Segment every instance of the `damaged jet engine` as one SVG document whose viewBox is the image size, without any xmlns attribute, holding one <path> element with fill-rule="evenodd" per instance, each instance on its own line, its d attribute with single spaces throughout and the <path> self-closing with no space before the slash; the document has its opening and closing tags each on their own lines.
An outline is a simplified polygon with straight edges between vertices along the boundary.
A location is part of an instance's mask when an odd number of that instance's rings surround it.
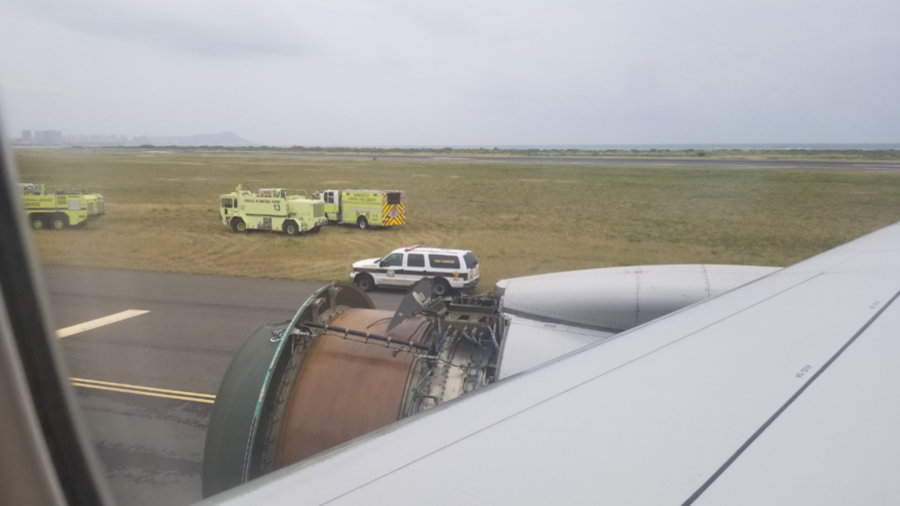
<svg viewBox="0 0 900 506">
<path fill-rule="evenodd" d="M 375 309 L 370 297 L 354 285 L 336 282 L 323 287 L 307 299 L 289 322 L 262 326 L 247 341 L 231 363 L 220 386 L 208 429 L 203 464 L 203 496 L 207 497 L 458 398 L 587 345 L 597 343 L 636 326 L 774 272 L 777 268 L 736 266 L 684 265 L 612 268 L 541 275 L 501 281 L 493 294 L 434 297 L 430 278 L 420 281 L 410 290 L 395 313 Z"/>
</svg>

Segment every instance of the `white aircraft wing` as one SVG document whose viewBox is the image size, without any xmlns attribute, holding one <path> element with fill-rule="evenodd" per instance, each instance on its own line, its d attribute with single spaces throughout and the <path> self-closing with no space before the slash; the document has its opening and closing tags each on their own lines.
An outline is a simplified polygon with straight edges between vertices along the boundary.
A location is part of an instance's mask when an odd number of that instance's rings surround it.
<svg viewBox="0 0 900 506">
<path fill-rule="evenodd" d="M 900 226 L 894 225 L 704 302 L 566 356 L 213 498 L 210 502 L 241 505 L 296 504 L 364 505 L 379 504 L 648 504 L 760 505 L 765 504 L 899 504 L 900 500 L 900 305 Z"/>
</svg>

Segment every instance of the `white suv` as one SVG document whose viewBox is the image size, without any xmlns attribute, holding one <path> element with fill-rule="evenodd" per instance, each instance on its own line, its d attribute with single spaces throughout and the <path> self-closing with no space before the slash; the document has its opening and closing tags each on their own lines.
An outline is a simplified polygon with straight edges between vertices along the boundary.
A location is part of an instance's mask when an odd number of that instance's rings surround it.
<svg viewBox="0 0 900 506">
<path fill-rule="evenodd" d="M 459 290 L 474 288 L 479 280 L 479 270 L 477 258 L 470 250 L 431 248 L 412 246 L 395 250 L 383 258 L 373 258 L 355 262 L 352 266 L 351 279 L 362 289 L 368 291 L 377 286 L 398 287 L 409 287 L 425 277 L 434 278 L 434 294 L 440 296 L 447 295 L 453 289 Z"/>
</svg>

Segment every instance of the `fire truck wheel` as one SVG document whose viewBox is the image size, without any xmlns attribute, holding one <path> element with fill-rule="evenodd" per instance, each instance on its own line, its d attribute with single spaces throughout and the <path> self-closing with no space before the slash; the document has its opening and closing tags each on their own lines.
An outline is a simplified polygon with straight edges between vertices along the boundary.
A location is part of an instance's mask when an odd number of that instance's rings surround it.
<svg viewBox="0 0 900 506">
<path fill-rule="evenodd" d="M 295 236 L 299 235 L 299 228 L 295 221 L 287 221 L 284 225 L 284 233 L 289 236 Z"/>
<path fill-rule="evenodd" d="M 446 280 L 442 278 L 433 278 L 433 294 L 438 297 L 443 297 L 449 295 L 451 288 Z"/>
<path fill-rule="evenodd" d="M 31 224 L 34 229 L 41 229 L 45 228 L 46 224 L 44 218 L 39 216 L 33 216 L 31 219 Z"/>
<path fill-rule="evenodd" d="M 315 226 L 311 231 L 312 233 L 316 233 L 320 232 L 321 228 L 320 226 Z"/>
<path fill-rule="evenodd" d="M 243 233 L 247 231 L 246 224 L 242 219 L 238 219 L 236 220 L 232 220 L 231 224 L 232 228 L 235 233 Z"/>
<path fill-rule="evenodd" d="M 53 229 L 60 230 L 64 228 L 68 225 L 68 221 L 65 216 L 55 216 L 52 220 L 51 224 Z"/>
<path fill-rule="evenodd" d="M 354 281 L 361 289 L 367 292 L 371 291 L 374 287 L 374 280 L 370 275 L 366 274 L 360 274 L 356 276 Z"/>
<path fill-rule="evenodd" d="M 364 217 L 360 217 L 357 221 L 357 225 L 359 229 L 364 230 L 368 228 L 368 222 L 366 218 Z"/>
</svg>

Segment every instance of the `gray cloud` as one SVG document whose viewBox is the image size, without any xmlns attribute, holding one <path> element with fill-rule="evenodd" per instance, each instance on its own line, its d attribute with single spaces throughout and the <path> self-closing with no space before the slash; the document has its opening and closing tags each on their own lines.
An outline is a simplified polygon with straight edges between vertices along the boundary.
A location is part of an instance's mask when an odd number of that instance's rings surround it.
<svg viewBox="0 0 900 506">
<path fill-rule="evenodd" d="M 296 54 L 304 48 L 302 39 L 279 14 L 279 9 L 269 7 L 262 9 L 254 7 L 252 3 L 231 5 L 227 3 L 186 1 L 126 2 L 111 0 L 85 0 L 77 2 L 62 0 L 10 0 L 8 7 L 40 21 L 54 24 L 62 28 L 115 40 L 136 41 L 161 48 L 182 52 L 195 52 L 205 56 L 221 56 L 238 57 L 260 55 Z"/>
<path fill-rule="evenodd" d="M 11 1 L 0 6 L 0 86 L 10 128 L 58 128 L 68 132 L 170 135 L 231 130 L 258 142 L 289 144 L 558 144 L 724 142 L 900 142 L 900 108 L 895 84 L 900 76 L 899 2 L 891 0 L 792 1 L 574 1 L 423 2 L 396 0 L 373 3 L 356 0 L 283 2 L 262 0 L 253 3 L 86 0 L 71 5 L 57 0 Z"/>
</svg>

